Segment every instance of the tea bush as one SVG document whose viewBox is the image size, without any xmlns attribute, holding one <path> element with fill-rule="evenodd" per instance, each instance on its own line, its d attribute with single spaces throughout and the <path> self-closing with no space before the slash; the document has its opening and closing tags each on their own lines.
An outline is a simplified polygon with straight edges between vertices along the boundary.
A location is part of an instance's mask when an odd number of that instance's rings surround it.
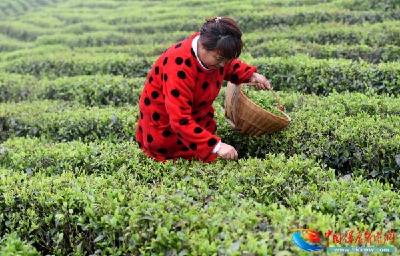
<svg viewBox="0 0 400 256">
<path fill-rule="evenodd" d="M 0 104 L 0 141 L 12 136 L 26 136 L 45 137 L 60 141 L 68 141 L 80 138 L 85 141 L 108 138 L 119 140 L 129 140 L 134 137 L 134 129 L 137 118 L 137 114 L 132 107 L 127 107 L 117 108 L 109 106 L 103 107 L 86 107 L 78 105 L 65 101 L 48 101 L 44 100 L 27 103 L 16 103 Z"/>
<path fill-rule="evenodd" d="M 342 233 L 349 231 L 397 232 L 400 225 L 399 213 L 400 203 L 400 118 L 399 83 L 400 7 L 397 0 L 323 0 L 216 1 L 180 0 L 161 1 L 3 0 L 0 4 L 0 255 L 309 255 L 292 242 L 293 229 L 308 228 L 320 231 L 321 237 L 329 230 Z M 134 141 L 138 116 L 138 100 L 148 71 L 156 58 L 168 47 L 198 30 L 205 17 L 216 15 L 233 17 L 242 29 L 245 45 L 241 58 L 268 77 L 293 121 L 286 129 L 276 134 L 251 137 L 235 132 L 225 120 L 223 109 L 226 86 L 214 103 L 219 136 L 238 150 L 240 157 L 237 161 L 218 160 L 209 164 L 181 159 L 160 163 L 146 156 Z M 269 92 L 244 87 L 245 93 L 260 106 L 272 112 L 276 103 Z M 400 249 L 399 238 L 385 243 Z"/>
<path fill-rule="evenodd" d="M 380 93 L 390 93 L 395 95 L 399 94 L 400 87 L 399 82 L 399 67 L 398 63 L 382 63 L 378 65 L 370 64 L 363 62 L 356 62 L 345 60 L 320 60 L 304 56 L 280 57 L 250 59 L 248 62 L 258 67 L 260 72 L 266 75 L 271 81 L 274 87 L 279 90 L 290 89 L 310 93 L 326 95 L 334 90 L 339 91 L 353 91 L 364 92 L 372 89 Z M 61 59 L 58 57 L 32 59 L 28 61 L 24 60 L 16 60 L 15 62 L 7 64 L 7 71 L 14 73 L 25 73 L 37 76 L 47 75 L 50 76 L 69 76 L 103 74 L 121 75 L 129 77 L 145 77 L 147 71 L 150 67 L 150 61 L 142 59 L 130 59 L 120 56 L 107 57 L 103 56 L 105 58 L 89 56 L 80 55 L 80 57 L 72 57 Z"/>
<path fill-rule="evenodd" d="M 299 42 L 294 40 L 281 39 L 279 40 L 273 40 L 269 41 L 249 47 L 247 50 L 253 57 L 257 58 L 265 56 L 270 57 L 277 57 L 290 56 L 298 54 L 305 54 L 318 59 L 337 59 L 341 58 L 355 60 L 364 60 L 373 63 L 388 62 L 399 61 L 400 55 L 400 47 L 393 45 L 386 45 L 381 47 L 371 46 L 360 44 L 356 45 L 338 44 L 319 44 L 310 42 L 308 43 Z"/>
<path fill-rule="evenodd" d="M 31 245 L 20 239 L 17 234 L 13 233 L 10 233 L 12 234 L 7 235 L 2 239 L 0 239 L 0 255 L 16 256 L 20 255 L 33 256 L 38 256 L 40 255 L 35 248 Z"/>
<path fill-rule="evenodd" d="M 297 157 L 286 160 L 283 156 L 270 156 L 263 160 L 240 161 L 244 168 L 240 173 L 232 172 L 233 163 L 226 163 L 223 169 L 218 162 L 215 166 L 198 164 L 188 170 L 177 166 L 172 163 L 166 165 L 154 162 L 154 166 L 159 166 L 159 172 L 153 173 L 154 177 L 163 175 L 148 185 L 137 180 L 134 172 L 152 173 L 141 168 L 125 169 L 110 175 L 78 175 L 67 171 L 59 176 L 47 177 L 39 173 L 33 175 L 1 170 L 0 188 L 5 200 L 0 206 L 8 221 L 0 221 L 1 230 L 15 230 L 22 237 L 28 236 L 43 252 L 60 254 L 89 252 L 118 254 L 127 253 L 166 253 L 171 250 L 203 253 L 246 251 L 255 253 L 280 251 L 284 248 L 294 253 L 298 250 L 290 241 L 290 228 L 306 225 L 320 229 L 337 228 L 376 228 L 388 230 L 399 223 L 396 208 L 399 204 L 400 198 L 386 186 L 357 179 L 350 181 L 335 181 L 330 170 L 325 176 L 319 166 L 309 160 L 304 161 Z M 290 207 L 278 206 L 279 197 L 291 203 Z M 348 201 L 338 201 L 344 196 L 348 197 Z M 306 177 L 318 182 L 307 182 Z M 390 204 L 375 205 L 384 201 Z M 216 185 L 220 186 L 218 190 L 213 189 Z M 321 174 L 328 179 L 320 179 Z M 282 194 L 280 185 L 286 192 Z M 303 197 L 306 201 L 298 201 Z"/>
</svg>

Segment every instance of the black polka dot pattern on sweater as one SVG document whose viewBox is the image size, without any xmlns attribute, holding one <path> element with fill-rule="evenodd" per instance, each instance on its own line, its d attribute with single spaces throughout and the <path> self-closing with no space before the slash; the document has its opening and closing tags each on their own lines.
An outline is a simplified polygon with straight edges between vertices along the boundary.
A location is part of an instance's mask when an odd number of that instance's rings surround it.
<svg viewBox="0 0 400 256">
<path fill-rule="evenodd" d="M 175 62 L 177 65 L 181 65 L 183 63 L 183 59 L 181 57 L 177 57 L 175 60 Z"/>
<path fill-rule="evenodd" d="M 217 144 L 217 140 L 214 138 L 212 138 L 208 140 L 208 146 L 212 147 L 216 145 Z"/>
<path fill-rule="evenodd" d="M 215 134 L 217 127 L 214 118 L 212 104 L 224 84 L 223 79 L 229 80 L 235 83 L 245 81 L 242 77 L 248 77 L 248 72 L 252 68 L 242 61 L 233 60 L 221 68 L 207 70 L 202 67 L 188 41 L 182 41 L 174 44 L 159 57 L 146 77 L 146 83 L 139 97 L 139 112 L 136 139 L 140 148 L 148 154 L 160 161 L 182 157 L 188 159 L 213 160 L 215 155 L 209 153 L 219 141 L 219 137 Z"/>
<path fill-rule="evenodd" d="M 180 94 L 179 90 L 176 89 L 172 89 L 174 90 L 171 90 L 171 95 L 177 98 L 181 95 Z"/>
<path fill-rule="evenodd" d="M 161 116 L 160 115 L 158 112 L 154 112 L 152 115 L 153 120 L 155 121 L 159 121 Z"/>
<path fill-rule="evenodd" d="M 151 94 L 151 95 L 153 99 L 157 99 L 159 96 L 160 95 L 159 92 L 155 91 L 154 90 Z"/>
<path fill-rule="evenodd" d="M 182 125 L 187 125 L 189 122 L 190 121 L 186 118 L 181 118 L 183 119 L 179 120 L 179 124 Z"/>
<path fill-rule="evenodd" d="M 181 70 L 177 72 L 177 76 L 181 79 L 185 79 L 186 77 L 186 73 L 183 71 Z"/>
</svg>

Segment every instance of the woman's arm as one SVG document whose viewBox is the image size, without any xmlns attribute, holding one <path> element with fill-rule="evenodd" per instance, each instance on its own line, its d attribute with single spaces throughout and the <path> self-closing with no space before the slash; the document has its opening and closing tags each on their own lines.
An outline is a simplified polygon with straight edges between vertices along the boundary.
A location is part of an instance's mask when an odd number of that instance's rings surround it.
<svg viewBox="0 0 400 256">
<path fill-rule="evenodd" d="M 224 78 L 225 80 L 230 81 L 235 84 L 248 83 L 248 82 L 253 83 L 259 89 L 270 89 L 272 88 L 267 78 L 264 76 L 256 72 L 257 68 L 253 66 L 247 64 L 239 59 L 235 59 L 225 65 L 224 70 L 225 73 Z"/>
</svg>

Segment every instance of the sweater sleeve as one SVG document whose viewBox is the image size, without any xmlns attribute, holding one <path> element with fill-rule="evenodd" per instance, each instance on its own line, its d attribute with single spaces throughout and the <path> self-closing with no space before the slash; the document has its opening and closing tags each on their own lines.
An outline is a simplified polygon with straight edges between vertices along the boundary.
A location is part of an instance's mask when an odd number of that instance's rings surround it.
<svg viewBox="0 0 400 256">
<path fill-rule="evenodd" d="M 257 68 L 253 66 L 249 65 L 245 63 L 239 59 L 235 59 L 225 65 L 224 70 L 224 80 L 230 81 L 235 84 L 239 84 L 249 82 L 250 79 L 253 74 L 253 73 L 257 71 Z"/>
<path fill-rule="evenodd" d="M 180 138 L 183 144 L 191 150 L 194 151 L 194 155 L 199 159 L 205 162 L 213 161 L 218 156 L 212 151 L 221 140 L 219 137 L 202 128 L 192 117 L 193 93 L 195 83 L 192 70 L 184 65 L 180 65 L 178 69 L 173 66 L 164 66 L 163 83 L 163 92 L 165 96 L 165 104 L 166 110 L 169 115 L 170 124 L 172 129 Z"/>
</svg>

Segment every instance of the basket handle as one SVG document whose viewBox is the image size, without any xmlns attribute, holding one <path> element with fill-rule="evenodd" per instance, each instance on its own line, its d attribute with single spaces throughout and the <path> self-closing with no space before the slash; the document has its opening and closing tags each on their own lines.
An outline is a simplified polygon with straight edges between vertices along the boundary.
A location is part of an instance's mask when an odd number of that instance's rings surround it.
<svg viewBox="0 0 400 256">
<path fill-rule="evenodd" d="M 237 106 L 238 97 L 240 90 L 241 92 L 241 85 L 231 84 L 232 88 L 232 118 L 234 123 L 236 122 L 236 118 L 235 113 L 238 113 L 236 112 Z"/>
<path fill-rule="evenodd" d="M 273 95 L 275 98 L 278 104 L 277 108 L 282 111 L 285 111 L 285 107 L 282 103 L 279 96 L 277 94 L 273 89 L 272 87 L 270 90 Z M 255 86 L 257 84 L 255 83 L 248 83 L 246 84 Z"/>
</svg>

